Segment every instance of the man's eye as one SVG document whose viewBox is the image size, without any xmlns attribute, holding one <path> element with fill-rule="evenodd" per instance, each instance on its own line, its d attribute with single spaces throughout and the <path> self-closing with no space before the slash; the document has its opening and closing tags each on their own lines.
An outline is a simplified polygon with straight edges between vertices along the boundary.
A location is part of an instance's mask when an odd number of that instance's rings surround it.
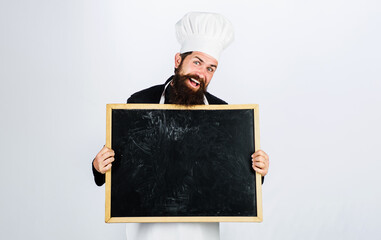
<svg viewBox="0 0 381 240">
<path fill-rule="evenodd" d="M 200 62 L 198 61 L 194 61 L 195 66 L 196 65 L 200 65 Z"/>
<path fill-rule="evenodd" d="M 206 69 L 210 72 L 213 72 L 214 70 L 214 68 L 210 67 L 209 67 Z"/>
</svg>

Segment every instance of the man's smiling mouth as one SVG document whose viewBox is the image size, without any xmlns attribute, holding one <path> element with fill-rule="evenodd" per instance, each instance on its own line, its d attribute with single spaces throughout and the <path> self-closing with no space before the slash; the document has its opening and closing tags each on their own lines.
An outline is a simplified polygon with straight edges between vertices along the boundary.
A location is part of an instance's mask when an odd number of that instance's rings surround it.
<svg viewBox="0 0 381 240">
<path fill-rule="evenodd" d="M 198 87 L 200 84 L 201 83 L 197 80 L 193 78 L 189 78 L 190 82 L 193 87 Z"/>
</svg>

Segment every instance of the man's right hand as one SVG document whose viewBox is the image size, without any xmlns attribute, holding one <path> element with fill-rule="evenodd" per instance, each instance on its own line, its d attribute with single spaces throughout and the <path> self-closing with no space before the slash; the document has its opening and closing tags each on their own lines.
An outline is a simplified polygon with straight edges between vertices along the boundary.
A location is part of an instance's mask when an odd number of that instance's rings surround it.
<svg viewBox="0 0 381 240">
<path fill-rule="evenodd" d="M 114 158 L 115 154 L 113 150 L 105 146 L 104 146 L 96 156 L 93 161 L 93 165 L 95 169 L 99 172 L 103 174 L 109 170 L 111 169 L 112 163 L 115 159 Z"/>
</svg>

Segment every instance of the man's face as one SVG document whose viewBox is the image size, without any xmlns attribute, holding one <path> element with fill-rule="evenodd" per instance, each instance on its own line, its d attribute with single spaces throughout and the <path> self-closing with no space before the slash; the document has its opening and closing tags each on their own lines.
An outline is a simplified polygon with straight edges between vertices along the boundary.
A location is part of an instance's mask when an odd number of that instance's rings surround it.
<svg viewBox="0 0 381 240">
<path fill-rule="evenodd" d="M 198 91 L 200 87 L 200 81 L 203 81 L 206 89 L 210 82 L 217 68 L 218 62 L 212 57 L 204 53 L 195 51 L 190 54 L 183 59 L 181 59 L 180 54 L 176 54 L 175 59 L 175 68 L 178 68 L 178 74 L 183 75 L 197 76 L 199 78 L 190 78 L 185 81 L 185 85 L 190 89 L 194 91 Z"/>
</svg>

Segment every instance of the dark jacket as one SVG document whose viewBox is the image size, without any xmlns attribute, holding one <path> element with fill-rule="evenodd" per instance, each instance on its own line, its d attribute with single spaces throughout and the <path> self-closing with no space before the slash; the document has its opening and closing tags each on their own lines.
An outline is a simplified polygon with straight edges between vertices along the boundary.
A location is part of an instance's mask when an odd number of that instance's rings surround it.
<svg viewBox="0 0 381 240">
<path fill-rule="evenodd" d="M 160 99 L 163 92 L 166 84 L 170 81 L 172 80 L 173 76 L 171 76 L 165 83 L 161 85 L 157 85 L 140 91 L 133 94 L 128 98 L 127 103 L 136 103 L 155 104 L 160 102 Z M 100 173 L 95 169 L 93 165 L 92 166 L 95 183 L 99 186 L 103 185 L 105 182 L 105 175 Z M 222 100 L 207 92 L 205 96 L 210 104 L 227 104 L 226 102 Z M 167 100 L 164 102 L 167 103 Z"/>
</svg>

